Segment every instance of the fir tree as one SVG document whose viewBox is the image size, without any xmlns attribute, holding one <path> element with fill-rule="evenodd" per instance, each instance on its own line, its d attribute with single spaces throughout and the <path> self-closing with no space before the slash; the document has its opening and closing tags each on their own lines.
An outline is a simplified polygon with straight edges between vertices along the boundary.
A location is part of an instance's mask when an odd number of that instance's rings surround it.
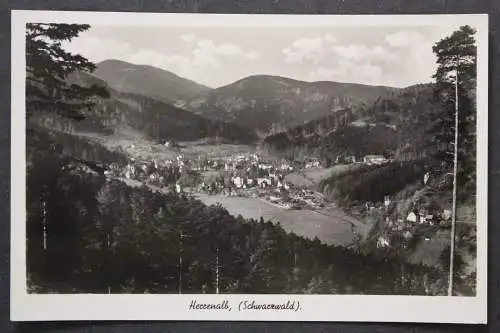
<svg viewBox="0 0 500 333">
<path fill-rule="evenodd" d="M 81 55 L 69 53 L 63 49 L 62 43 L 70 41 L 81 33 L 89 29 L 90 25 L 29 23 L 26 27 L 26 108 L 28 116 L 40 111 L 44 111 L 79 120 L 84 118 L 83 111 L 95 105 L 90 97 L 96 96 L 107 97 L 108 93 L 104 88 L 94 85 L 90 87 L 85 87 L 75 84 L 68 84 L 66 79 L 71 74 L 78 71 L 93 72 L 97 66 Z"/>
</svg>

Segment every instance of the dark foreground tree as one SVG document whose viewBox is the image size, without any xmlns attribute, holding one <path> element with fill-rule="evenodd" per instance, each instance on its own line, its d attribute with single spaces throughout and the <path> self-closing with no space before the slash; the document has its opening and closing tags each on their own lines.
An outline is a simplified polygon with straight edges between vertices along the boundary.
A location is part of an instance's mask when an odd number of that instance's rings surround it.
<svg viewBox="0 0 500 333">
<path fill-rule="evenodd" d="M 93 106 L 92 96 L 108 97 L 106 90 L 97 86 L 85 87 L 75 84 L 68 84 L 66 79 L 70 74 L 78 71 L 91 72 L 95 70 L 96 66 L 83 56 L 65 51 L 62 46 L 63 42 L 70 41 L 84 31 L 89 29 L 90 25 L 68 24 L 28 23 L 26 28 L 26 108 L 28 117 L 38 111 L 51 112 L 74 119 L 84 119 L 83 111 Z"/>
<path fill-rule="evenodd" d="M 28 119 L 27 126 L 27 235 L 28 275 L 34 279 L 38 275 L 51 276 L 56 281 L 67 275 L 80 265 L 83 260 L 80 249 L 82 230 L 90 226 L 78 222 L 86 220 L 85 216 L 94 214 L 83 207 L 95 207 L 95 197 L 82 179 L 63 178 L 74 166 L 70 160 L 62 156 L 62 146 L 53 141 L 48 130 L 40 130 L 37 120 L 30 117 L 37 113 L 39 120 L 49 115 L 78 120 L 84 118 L 85 110 L 94 105 L 93 96 L 108 97 L 107 90 L 96 86 L 86 87 L 68 83 L 67 78 L 71 73 L 80 71 L 89 72 L 95 70 L 95 65 L 83 56 L 66 52 L 62 46 L 63 42 L 70 41 L 89 28 L 88 25 L 31 23 L 26 25 L 26 115 Z M 72 210 L 62 209 L 68 204 L 73 206 Z"/>
<path fill-rule="evenodd" d="M 436 43 L 433 50 L 437 57 L 438 68 L 434 76 L 436 80 L 436 96 L 443 105 L 444 114 L 439 114 L 433 132 L 438 143 L 443 147 L 441 155 L 445 171 L 453 169 L 453 189 L 451 241 L 449 273 L 449 285 L 448 294 L 452 295 L 453 289 L 456 211 L 457 203 L 457 189 L 459 182 L 466 195 L 470 192 L 475 192 L 475 141 L 476 130 L 475 126 L 476 112 L 475 102 L 476 76 L 476 62 L 477 50 L 474 37 L 475 30 L 469 26 L 463 26 L 450 36 L 443 39 Z"/>
</svg>

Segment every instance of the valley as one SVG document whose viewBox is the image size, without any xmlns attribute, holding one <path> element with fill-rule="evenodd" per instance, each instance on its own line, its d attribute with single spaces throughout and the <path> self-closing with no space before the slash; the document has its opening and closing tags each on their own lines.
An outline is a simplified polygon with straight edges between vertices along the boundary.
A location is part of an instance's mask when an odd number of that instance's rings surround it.
<svg viewBox="0 0 500 333">
<path fill-rule="evenodd" d="M 430 99 L 431 85 L 420 85 L 399 89 L 327 82 L 307 83 L 280 77 L 256 75 L 217 89 L 211 89 L 149 66 L 138 66 L 118 61 L 104 61 L 92 76 L 85 73 L 79 73 L 70 77 L 70 81 L 87 86 L 94 84 L 105 87 L 111 92 L 111 98 L 99 100 L 90 117 L 82 122 L 57 127 L 62 131 L 124 156 L 126 162 L 106 164 L 107 174 L 132 184 L 144 184 L 154 190 L 182 192 L 193 196 L 208 205 L 221 204 L 231 215 L 277 223 L 288 232 L 334 245 L 354 247 L 370 252 L 391 248 L 393 252 L 404 251 L 410 242 L 417 242 L 421 252 L 429 256 L 421 263 L 435 265 L 444 247 L 428 253 L 427 236 L 411 236 L 429 224 L 446 224 L 440 217 L 445 206 L 439 204 L 431 211 L 407 196 L 423 185 L 415 187 L 433 167 L 433 161 L 425 157 L 425 146 L 422 140 L 426 119 L 438 108 Z M 411 210 L 425 210 L 436 217 L 419 227 L 406 219 Z M 395 203 L 409 201 L 406 207 L 379 213 L 385 198 L 394 198 Z M 397 173 L 407 174 L 403 181 L 387 186 Z M 414 261 L 423 256 L 414 253 L 408 260 Z M 54 128 L 59 123 L 57 119 L 49 124 Z M 168 87 L 184 87 L 177 92 Z"/>
<path fill-rule="evenodd" d="M 225 86 L 213 89 L 150 66 L 140 66 L 110 59 L 99 64 L 94 74 L 75 72 L 68 77 L 68 83 L 90 88 L 97 86 L 108 90 L 109 97 L 95 97 L 93 105 L 79 122 L 43 111 L 30 119 L 30 123 L 43 140 L 57 142 L 63 156 L 85 164 L 82 168 L 85 172 L 139 191 L 148 190 L 163 196 L 174 195 L 201 203 L 216 211 L 221 209 L 236 221 L 277 227 L 289 234 L 326 245 L 346 249 L 383 260 L 392 259 L 445 270 L 442 257 L 450 243 L 450 182 L 449 173 L 442 170 L 426 135 L 433 117 L 441 108 L 432 98 L 433 84 L 396 88 L 332 82 L 304 82 L 276 76 L 261 75 L 251 76 Z M 469 227 L 458 227 L 459 236 L 463 241 L 460 249 L 464 280 L 473 274 L 475 261 L 471 245 L 475 240 L 473 202 L 467 197 L 459 206 L 469 213 L 460 215 Z"/>
</svg>

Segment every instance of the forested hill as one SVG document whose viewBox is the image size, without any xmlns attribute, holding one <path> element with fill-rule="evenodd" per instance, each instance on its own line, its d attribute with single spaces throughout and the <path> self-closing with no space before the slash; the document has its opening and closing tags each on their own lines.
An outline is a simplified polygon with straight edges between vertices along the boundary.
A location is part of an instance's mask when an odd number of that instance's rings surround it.
<svg viewBox="0 0 500 333">
<path fill-rule="evenodd" d="M 263 145 L 272 151 L 294 159 L 299 159 L 306 156 L 313 156 L 321 158 L 325 163 L 329 163 L 339 156 L 352 155 L 359 157 L 370 154 L 383 154 L 389 157 L 406 158 L 411 158 L 423 152 L 426 138 L 425 133 L 431 122 L 431 116 L 438 107 L 433 101 L 432 85 L 428 84 L 408 87 L 398 92 L 392 92 L 386 97 L 379 97 L 371 104 L 345 109 L 330 115 L 293 128 L 285 132 L 269 136 L 264 141 Z"/>
<path fill-rule="evenodd" d="M 231 121 L 257 130 L 263 133 L 275 133 L 317 118 L 327 115 L 340 109 L 364 103 L 371 103 L 379 96 L 384 96 L 399 89 L 387 87 L 325 81 L 315 82 L 305 82 L 277 76 L 265 75 L 254 75 L 225 86 L 212 90 L 204 95 L 187 102 L 182 106 L 204 116 L 227 121 Z"/>
<path fill-rule="evenodd" d="M 97 67 L 93 75 L 107 82 L 116 91 L 141 95 L 170 104 L 174 104 L 181 100 L 187 100 L 208 92 L 212 89 L 210 88 L 179 76 L 173 73 L 152 66 L 144 65 L 139 65 L 117 60 L 106 60 L 97 64 Z"/>
<path fill-rule="evenodd" d="M 238 125 L 216 120 L 208 119 L 193 113 L 147 97 L 135 94 L 119 92 L 109 87 L 107 83 L 93 76 L 83 73 L 75 73 L 68 78 L 68 83 L 75 83 L 87 86 L 94 84 L 106 87 L 110 94 L 110 98 L 96 98 L 96 104 L 86 113 L 86 118 L 78 122 L 63 119 L 59 117 L 44 115 L 39 121 L 45 122 L 53 128 L 59 126 L 72 126 L 76 131 L 109 133 L 118 132 L 122 130 L 131 129 L 151 139 L 160 141 L 167 140 L 188 141 L 206 138 L 220 138 L 231 142 L 252 143 L 256 138 L 255 133 L 251 130 Z"/>
</svg>

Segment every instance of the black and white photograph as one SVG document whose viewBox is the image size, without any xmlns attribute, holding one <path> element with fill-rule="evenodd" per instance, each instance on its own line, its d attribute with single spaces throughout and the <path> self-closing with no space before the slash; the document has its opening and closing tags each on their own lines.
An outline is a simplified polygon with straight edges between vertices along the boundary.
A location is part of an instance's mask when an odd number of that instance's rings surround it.
<svg viewBox="0 0 500 333">
<path fill-rule="evenodd" d="M 88 319 L 182 319 L 273 320 L 421 321 L 448 322 L 486 322 L 487 127 L 487 15 L 367 16 L 300 16 L 54 12 L 13 12 L 12 101 L 12 231 L 12 316 L 21 320 Z M 439 312 L 444 303 L 458 307 L 446 314 Z"/>
</svg>

